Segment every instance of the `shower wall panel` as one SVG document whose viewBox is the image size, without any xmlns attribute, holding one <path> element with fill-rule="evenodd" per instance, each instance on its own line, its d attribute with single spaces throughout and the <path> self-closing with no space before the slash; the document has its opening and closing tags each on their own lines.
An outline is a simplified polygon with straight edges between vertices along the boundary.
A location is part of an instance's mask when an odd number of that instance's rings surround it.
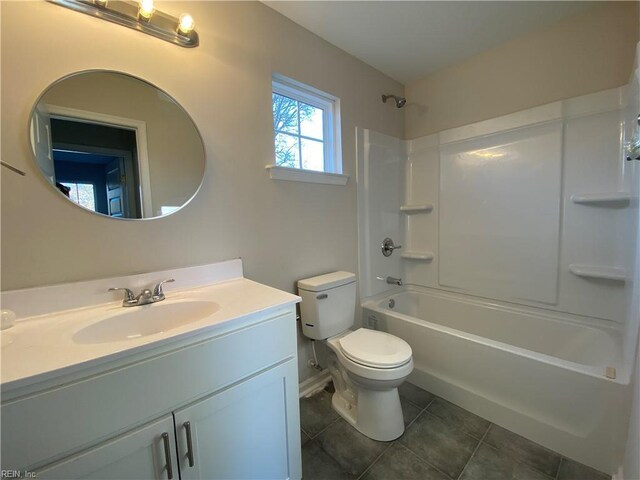
<svg viewBox="0 0 640 480">
<path fill-rule="evenodd" d="M 402 245 L 404 239 L 403 230 L 399 213 L 401 201 L 405 190 L 405 165 L 406 157 L 404 141 L 366 129 L 357 129 L 357 162 L 359 241 L 359 285 L 361 298 L 377 294 L 391 288 L 384 280 L 387 276 L 402 277 L 402 268 L 399 249 L 387 258 L 381 254 L 381 245 L 384 239 L 388 237 L 393 239 L 396 245 Z"/>
<path fill-rule="evenodd" d="M 557 280 L 560 226 L 561 173 L 562 151 L 562 122 L 555 122 L 481 137 L 442 146 L 440 150 L 440 189 L 439 282 L 441 286 L 476 295 L 512 301 L 534 301 L 555 305 L 558 297 Z"/>
<path fill-rule="evenodd" d="M 406 244 L 411 251 L 433 253 L 433 260 L 402 259 L 402 273 L 406 283 L 582 315 L 587 322 L 612 326 L 625 323 L 633 286 L 633 263 L 637 224 L 637 188 L 631 179 L 633 167 L 623 156 L 624 131 L 636 117 L 624 114 L 626 104 L 633 103 L 627 86 L 546 105 L 409 141 L 407 147 L 405 205 L 433 203 L 432 211 L 408 215 L 400 213 Z"/>
</svg>

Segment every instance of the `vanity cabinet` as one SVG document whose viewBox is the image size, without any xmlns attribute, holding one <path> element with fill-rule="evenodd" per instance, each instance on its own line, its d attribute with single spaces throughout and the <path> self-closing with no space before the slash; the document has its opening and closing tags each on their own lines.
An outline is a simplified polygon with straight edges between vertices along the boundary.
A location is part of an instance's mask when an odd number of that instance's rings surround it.
<svg viewBox="0 0 640 480">
<path fill-rule="evenodd" d="M 135 479 L 169 479 L 165 450 L 165 441 L 167 442 L 169 453 L 168 459 L 171 464 L 172 477 L 177 478 L 178 466 L 174 451 L 174 424 L 172 415 L 167 415 L 157 421 L 128 433 L 76 455 L 72 456 L 54 464 L 35 470 L 38 479 L 91 479 L 112 480 Z"/>
<path fill-rule="evenodd" d="M 83 452 L 36 470 L 39 479 L 97 479 L 112 480 L 135 479 L 290 479 L 288 456 L 289 445 L 287 417 L 295 413 L 295 406 L 288 397 L 287 380 L 295 376 L 296 364 L 292 360 L 213 395 L 207 397 L 147 425 Z M 296 436 L 292 441 L 300 441 Z"/>
<path fill-rule="evenodd" d="M 2 402 L 2 469 L 31 470 L 40 478 L 74 479 L 78 478 L 123 479 L 282 479 L 301 477 L 295 319 L 294 306 L 269 314 L 257 314 L 237 324 L 236 329 L 217 334 L 202 335 L 158 351 L 151 350 L 127 364 L 105 365 L 69 382 L 60 381 L 60 385 L 7 400 Z"/>
<path fill-rule="evenodd" d="M 280 479 L 289 478 L 288 459 L 289 442 L 299 442 L 299 432 L 291 439 L 287 430 L 288 417 L 298 408 L 290 403 L 286 393 L 294 387 L 286 383 L 297 367 L 292 361 L 263 373 L 248 381 L 174 412 L 181 479 Z"/>
</svg>

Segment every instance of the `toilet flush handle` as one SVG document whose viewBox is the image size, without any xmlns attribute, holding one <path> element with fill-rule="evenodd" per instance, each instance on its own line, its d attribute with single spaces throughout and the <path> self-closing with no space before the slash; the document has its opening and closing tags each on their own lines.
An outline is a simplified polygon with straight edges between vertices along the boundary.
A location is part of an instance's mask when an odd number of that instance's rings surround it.
<svg viewBox="0 0 640 480">
<path fill-rule="evenodd" d="M 319 300 L 326 299 L 328 298 L 328 294 L 324 293 L 322 294 L 320 294 L 316 296 L 317 297 L 315 298 Z"/>
</svg>

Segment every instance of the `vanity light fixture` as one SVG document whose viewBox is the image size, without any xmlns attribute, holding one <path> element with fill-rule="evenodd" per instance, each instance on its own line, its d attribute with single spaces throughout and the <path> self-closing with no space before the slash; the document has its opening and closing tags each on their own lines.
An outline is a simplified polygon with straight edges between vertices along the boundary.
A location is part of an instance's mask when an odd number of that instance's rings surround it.
<svg viewBox="0 0 640 480">
<path fill-rule="evenodd" d="M 155 9 L 153 0 L 132 1 L 128 0 L 48 0 L 49 2 L 131 28 L 183 47 L 196 47 L 199 43 L 199 37 L 194 28 L 195 23 L 191 15 L 184 14 L 177 18 Z"/>
</svg>

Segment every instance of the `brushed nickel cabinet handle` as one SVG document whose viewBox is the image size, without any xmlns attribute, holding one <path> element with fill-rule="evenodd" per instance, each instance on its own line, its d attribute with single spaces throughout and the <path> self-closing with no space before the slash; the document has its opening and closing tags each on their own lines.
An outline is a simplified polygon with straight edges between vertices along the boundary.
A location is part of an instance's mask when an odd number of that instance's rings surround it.
<svg viewBox="0 0 640 480">
<path fill-rule="evenodd" d="M 186 432 L 187 448 L 187 456 L 189 463 L 189 467 L 194 467 L 194 455 L 192 441 L 191 426 L 189 421 L 183 423 Z"/>
<path fill-rule="evenodd" d="M 171 457 L 169 441 L 169 435 L 165 431 L 162 435 L 164 446 L 164 450 L 167 472 L 167 479 L 172 480 L 173 478 L 173 474 Z"/>
</svg>

